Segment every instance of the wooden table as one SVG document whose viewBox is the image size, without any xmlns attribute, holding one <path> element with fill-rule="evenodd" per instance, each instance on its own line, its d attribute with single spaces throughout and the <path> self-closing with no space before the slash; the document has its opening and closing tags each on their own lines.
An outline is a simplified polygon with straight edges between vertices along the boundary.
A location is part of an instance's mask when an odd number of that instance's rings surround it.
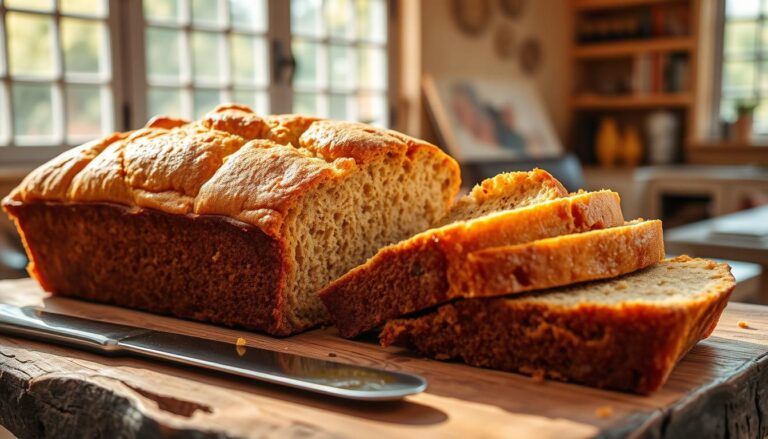
<svg viewBox="0 0 768 439">
<path fill-rule="evenodd" d="M 0 281 L 0 303 L 44 306 L 48 310 L 233 342 L 239 337 L 246 338 L 249 345 L 341 361 L 420 373 L 429 380 L 429 391 L 398 402 L 378 403 L 349 402 L 207 372 L 130 358 L 113 358 L 0 335 L 0 423 L 20 437 L 160 436 L 175 435 L 187 437 L 456 437 L 621 437 L 631 434 L 636 437 L 763 437 L 768 431 L 768 307 L 730 303 L 712 337 L 698 344 L 680 363 L 665 386 L 651 397 L 602 390 L 551 381 L 542 383 L 525 376 L 418 358 L 400 348 L 381 349 L 372 340 L 350 341 L 337 337 L 335 329 L 327 328 L 281 339 L 68 299 L 47 297 L 32 280 Z M 749 322 L 751 329 L 742 329 L 736 324 L 740 319 Z"/>
<path fill-rule="evenodd" d="M 763 206 L 674 228 L 665 232 L 665 245 L 668 252 L 674 254 L 688 254 L 692 256 L 709 257 L 757 263 L 762 266 L 762 273 L 761 286 L 763 303 L 768 303 L 768 242 L 757 240 L 731 239 L 721 238 L 711 234 L 712 230 L 716 230 L 719 224 L 725 221 L 736 221 L 758 225 L 768 224 L 768 206 Z"/>
</svg>

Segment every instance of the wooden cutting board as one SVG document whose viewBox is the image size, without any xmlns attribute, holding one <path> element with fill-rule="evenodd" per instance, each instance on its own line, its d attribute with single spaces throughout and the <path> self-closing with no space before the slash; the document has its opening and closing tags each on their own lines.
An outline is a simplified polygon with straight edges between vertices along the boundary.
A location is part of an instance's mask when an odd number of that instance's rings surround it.
<svg viewBox="0 0 768 439">
<path fill-rule="evenodd" d="M 41 343 L 0 336 L 0 423 L 21 437 L 155 436 L 159 435 L 253 437 L 546 437 L 557 438 L 602 436 L 609 437 L 764 437 L 768 431 L 768 307 L 731 303 L 712 337 L 698 344 L 680 363 L 665 386 L 651 397 L 622 393 L 551 381 L 540 383 L 522 375 L 475 368 L 458 363 L 436 362 L 415 356 L 400 348 L 381 349 L 373 340 L 351 341 L 340 339 L 332 327 L 282 339 L 68 299 L 47 297 L 32 280 L 0 281 L 0 302 L 22 305 L 42 305 L 52 311 L 233 342 L 239 337 L 247 338 L 248 345 L 316 357 L 419 373 L 430 381 L 427 392 L 399 402 L 369 403 L 345 401 L 188 368 L 129 358 L 111 358 Z M 750 330 L 738 327 L 740 319 L 749 323 Z"/>
</svg>

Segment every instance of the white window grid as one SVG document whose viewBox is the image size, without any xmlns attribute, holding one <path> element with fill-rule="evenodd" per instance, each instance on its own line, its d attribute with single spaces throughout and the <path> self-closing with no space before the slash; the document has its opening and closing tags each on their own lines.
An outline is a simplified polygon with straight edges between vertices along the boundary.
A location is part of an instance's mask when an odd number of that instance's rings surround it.
<svg viewBox="0 0 768 439">
<path fill-rule="evenodd" d="M 389 36 L 385 37 L 383 41 L 369 38 L 365 36 L 355 35 L 354 29 L 348 25 L 346 35 L 332 35 L 328 28 L 328 15 L 332 1 L 346 4 L 350 23 L 356 23 L 359 3 L 374 3 L 380 5 L 389 20 L 387 12 L 388 4 L 386 0 L 314 0 L 322 12 L 318 25 L 320 32 L 305 33 L 298 29 L 292 29 L 291 39 L 294 45 L 294 56 L 297 56 L 296 44 L 315 44 L 318 50 L 316 57 L 318 74 L 314 84 L 298 82 L 295 78 L 292 85 L 294 96 L 294 107 L 302 95 L 315 99 L 315 112 L 321 116 L 354 120 L 385 126 L 390 126 L 388 99 L 390 85 Z M 379 73 L 385 76 L 381 82 L 373 86 L 361 86 L 358 82 L 358 57 L 361 50 L 376 49 L 385 54 L 382 69 Z M 343 84 L 335 84 L 331 77 L 332 61 L 331 51 L 335 49 L 349 50 L 348 55 L 348 76 L 354 80 Z M 379 100 L 382 112 L 378 118 L 374 115 L 367 115 L 360 112 L 362 99 Z M 344 114 L 334 114 L 332 102 L 336 98 L 346 103 Z M 388 22 L 383 24 L 385 29 L 389 26 Z"/>
<path fill-rule="evenodd" d="M 88 140 L 93 136 L 81 137 L 66 134 L 68 114 L 66 110 L 65 90 L 68 85 L 86 85 L 99 86 L 102 112 L 101 129 L 103 135 L 114 130 L 114 84 L 112 70 L 110 23 L 112 1 L 100 0 L 102 12 L 97 14 L 84 14 L 61 11 L 59 0 L 51 0 L 51 7 L 47 10 L 13 7 L 0 0 L 0 163 L 6 161 L 8 157 L 24 160 L 33 157 L 51 155 Z M 8 40 L 6 32 L 9 12 L 45 18 L 50 20 L 51 26 L 52 71 L 50 75 L 11 74 Z M 101 28 L 103 32 L 100 59 L 108 60 L 98 74 L 65 72 L 61 38 L 61 18 L 68 19 L 85 20 L 102 24 Z M 14 84 L 49 85 L 52 89 L 52 135 L 28 136 L 19 135 L 15 132 L 12 89 Z"/>
<path fill-rule="evenodd" d="M 175 78 L 152 77 L 148 71 L 142 73 L 146 79 L 146 113 L 151 116 L 149 93 L 151 89 L 181 89 L 181 114 L 174 115 L 190 119 L 201 117 L 195 110 L 196 106 L 194 100 L 195 92 L 213 92 L 219 94 L 218 102 L 229 102 L 234 101 L 235 92 L 251 93 L 255 98 L 255 102 L 240 102 L 253 105 L 254 110 L 261 113 L 270 113 L 270 100 L 269 95 L 271 88 L 269 71 L 270 57 L 268 44 L 270 23 L 267 17 L 267 2 L 259 2 L 264 8 L 261 15 L 264 19 L 263 29 L 250 29 L 242 27 L 235 27 L 230 12 L 230 3 L 226 1 L 216 1 L 220 20 L 219 24 L 194 22 L 192 18 L 192 5 L 190 0 L 179 0 L 178 5 L 181 12 L 179 20 L 165 20 L 155 19 L 142 15 L 144 32 L 151 28 L 180 31 L 180 48 L 179 58 L 180 75 Z M 263 64 L 267 70 L 261 83 L 255 81 L 251 83 L 237 81 L 233 74 L 231 60 L 232 37 L 256 38 L 265 43 L 265 59 L 254 61 Z M 219 49 L 210 62 L 218 63 L 221 70 L 218 80 L 207 80 L 194 77 L 193 62 L 192 37 L 195 32 L 215 34 L 219 42 Z M 144 38 L 145 53 L 151 43 Z"/>
<path fill-rule="evenodd" d="M 376 96 L 387 101 L 383 119 L 373 122 L 385 126 L 389 125 L 389 103 L 392 95 L 391 53 L 389 29 L 384 42 L 355 38 L 314 37 L 303 35 L 292 35 L 290 28 L 290 0 L 266 0 L 268 7 L 265 26 L 259 32 L 233 27 L 228 12 L 220 13 L 226 19 L 226 25 L 212 26 L 193 23 L 188 13 L 179 22 L 145 19 L 142 10 L 142 0 L 101 0 L 103 13 L 99 15 L 60 12 L 60 0 L 50 0 L 53 6 L 47 11 L 9 8 L 6 0 L 0 0 L 0 164 L 40 162 L 96 136 L 79 139 L 66 134 L 68 117 L 64 95 L 65 87 L 70 84 L 101 86 L 102 110 L 101 120 L 103 133 L 132 129 L 144 124 L 147 118 L 148 91 L 150 86 L 170 86 L 183 88 L 186 95 L 183 105 L 185 118 L 194 116 L 191 94 L 196 88 L 221 90 L 222 101 L 232 100 L 234 90 L 248 90 L 267 93 L 266 108 L 256 108 L 265 112 L 291 112 L 293 93 L 317 93 L 322 100 L 337 96 L 352 97 L 362 95 Z M 223 83 L 209 83 L 193 80 L 190 69 L 189 40 L 192 31 L 222 32 L 225 44 L 229 45 L 229 35 L 240 34 L 267 39 L 267 68 L 272 69 L 273 44 L 287 44 L 296 39 L 319 43 L 326 60 L 329 53 L 323 49 L 335 44 L 353 48 L 375 47 L 387 50 L 384 62 L 385 86 L 370 88 L 356 86 L 342 90 L 327 86 L 314 88 L 295 85 L 272 79 L 275 73 L 268 69 L 265 83 L 250 85 L 233 81 L 228 61 L 220 63 L 223 70 L 221 76 L 228 79 Z M 45 16 L 52 20 L 52 34 L 54 55 L 54 74 L 44 77 L 29 77 L 10 74 L 8 50 L 5 30 L 7 12 L 20 12 Z M 108 52 L 100 76 L 65 74 L 59 22 L 63 18 L 84 19 L 100 22 L 105 30 L 102 50 Z M 14 134 L 11 84 L 26 82 L 52 85 L 54 92 L 54 134 L 46 139 L 20 139 Z M 150 80 L 144 68 L 145 54 L 144 33 L 147 26 L 181 29 L 184 35 L 182 39 L 183 57 L 180 64 L 184 75 L 178 83 Z M 389 0 L 372 0 L 382 3 L 386 9 L 386 26 L 390 27 Z M 189 2 L 195 0 L 178 0 L 183 11 L 190 11 Z M 346 118 L 359 120 L 359 114 L 351 110 Z M 218 0 L 222 8 L 227 8 L 227 0 Z M 221 53 L 222 58 L 228 57 L 227 47 Z M 329 116 L 327 109 L 317 115 Z M 370 0 L 348 0 L 353 2 Z"/>
</svg>

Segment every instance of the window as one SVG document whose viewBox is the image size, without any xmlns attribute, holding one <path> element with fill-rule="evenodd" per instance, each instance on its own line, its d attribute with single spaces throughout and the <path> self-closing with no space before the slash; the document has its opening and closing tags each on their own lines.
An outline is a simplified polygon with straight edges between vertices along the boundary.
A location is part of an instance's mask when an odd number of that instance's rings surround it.
<svg viewBox="0 0 768 439">
<path fill-rule="evenodd" d="M 32 146 L 49 154 L 60 151 L 62 146 L 77 144 L 114 130 L 113 85 L 111 72 L 110 41 L 107 18 L 109 14 L 108 3 L 99 0 L 6 0 L 0 6 L 0 126 L 0 149 L 11 150 L 19 157 L 35 156 Z"/>
<path fill-rule="evenodd" d="M 291 13 L 292 50 L 298 64 L 293 81 L 294 90 L 293 108 L 296 112 L 321 115 L 339 119 L 355 119 L 384 126 L 388 126 L 387 83 L 387 20 L 385 0 L 291 0 Z"/>
<path fill-rule="evenodd" d="M 261 113 L 293 112 L 389 125 L 388 2 L 379 0 L 0 0 L 0 163 L 44 160 L 68 148 L 112 131 L 136 128 L 154 113 L 194 119 L 221 102 L 245 103 Z M 290 75 L 283 75 L 285 66 L 290 66 Z"/>
<path fill-rule="evenodd" d="M 198 118 L 221 102 L 236 102 L 246 104 L 263 114 L 270 112 L 267 88 L 269 84 L 269 62 L 267 48 L 266 0 L 161 0 L 145 0 L 143 10 L 145 24 L 145 64 L 147 83 L 147 114 L 166 114 L 191 118 Z"/>
<path fill-rule="evenodd" d="M 723 45 L 722 82 L 720 104 L 720 118 L 727 122 L 735 122 L 738 108 L 755 106 L 753 136 L 768 136 L 768 0 L 725 0 Z"/>
</svg>

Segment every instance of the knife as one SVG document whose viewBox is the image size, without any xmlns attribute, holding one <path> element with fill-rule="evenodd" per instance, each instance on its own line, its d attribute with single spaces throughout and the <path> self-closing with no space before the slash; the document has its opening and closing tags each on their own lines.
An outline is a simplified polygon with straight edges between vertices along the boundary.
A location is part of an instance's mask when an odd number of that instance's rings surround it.
<svg viewBox="0 0 768 439">
<path fill-rule="evenodd" d="M 0 303 L 0 333 L 67 345 L 73 347 L 111 355 L 130 355 L 155 359 L 212 370 L 347 399 L 381 401 L 398 399 L 424 391 L 427 386 L 426 379 L 414 374 L 388 371 L 383 369 L 345 364 L 253 347 L 248 347 L 175 333 L 171 333 L 53 313 L 32 307 L 20 307 Z"/>
</svg>

